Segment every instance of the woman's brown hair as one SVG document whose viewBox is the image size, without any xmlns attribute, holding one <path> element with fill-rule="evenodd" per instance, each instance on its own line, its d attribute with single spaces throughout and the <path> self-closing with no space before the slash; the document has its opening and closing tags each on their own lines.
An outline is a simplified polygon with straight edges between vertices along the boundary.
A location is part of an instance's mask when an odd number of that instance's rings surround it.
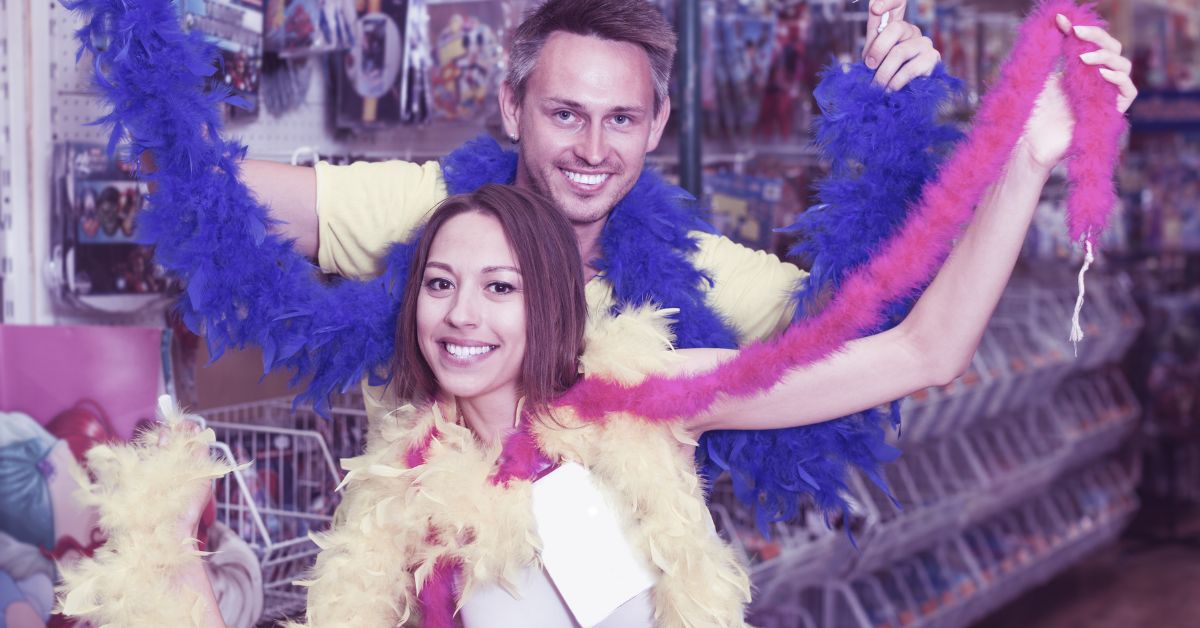
<svg viewBox="0 0 1200 628">
<path fill-rule="evenodd" d="M 451 218 L 472 211 L 491 215 L 499 221 L 520 269 L 524 288 L 526 319 L 526 351 L 522 365 L 520 386 L 527 409 L 541 409 L 575 382 L 578 376 L 578 359 L 583 343 L 583 332 L 587 317 L 582 266 L 577 241 L 569 222 L 547 199 L 535 193 L 512 186 L 488 184 L 471 193 L 448 197 L 436 207 L 419 238 L 409 269 L 408 279 L 398 318 L 393 368 L 397 397 L 402 400 L 421 402 L 432 401 L 439 387 L 433 373 L 421 352 L 417 341 L 416 318 L 417 302 L 431 245 L 441 227 Z"/>
</svg>

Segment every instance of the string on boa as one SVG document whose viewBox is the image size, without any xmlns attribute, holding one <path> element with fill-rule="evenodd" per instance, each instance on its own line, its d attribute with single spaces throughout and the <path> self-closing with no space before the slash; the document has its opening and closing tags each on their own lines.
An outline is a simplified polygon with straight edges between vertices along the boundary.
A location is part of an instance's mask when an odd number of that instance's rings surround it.
<svg viewBox="0 0 1200 628">
<path fill-rule="evenodd" d="M 795 323 L 780 338 L 746 347 L 734 358 L 706 373 L 680 377 L 652 377 L 633 387 L 591 378 L 577 384 L 558 401 L 586 418 L 599 419 L 611 412 L 627 412 L 654 420 L 674 420 L 705 412 L 719 397 L 748 397 L 772 388 L 788 371 L 825 359 L 850 340 L 883 325 L 886 305 L 907 295 L 932 277 L 989 187 L 996 182 L 1019 141 L 1045 83 L 1062 61 L 1063 88 L 1076 123 L 1068 151 L 1068 226 L 1071 236 L 1093 249 L 1092 234 L 1102 233 L 1116 199 L 1113 178 L 1120 138 L 1127 123 L 1116 107 L 1117 90 L 1078 56 L 1095 48 L 1091 43 L 1061 34 L 1054 23 L 1055 14 L 1062 13 L 1075 25 L 1105 25 L 1092 6 L 1076 6 L 1071 0 L 1051 0 L 1039 3 L 1022 24 L 1013 50 L 981 104 L 972 130 L 924 190 L 921 199 L 901 230 L 870 261 L 849 275 L 822 311 Z"/>
</svg>

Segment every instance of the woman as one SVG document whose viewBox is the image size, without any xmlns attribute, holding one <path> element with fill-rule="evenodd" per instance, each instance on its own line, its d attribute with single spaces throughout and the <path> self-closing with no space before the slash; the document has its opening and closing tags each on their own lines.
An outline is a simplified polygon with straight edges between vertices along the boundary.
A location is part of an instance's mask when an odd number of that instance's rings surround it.
<svg viewBox="0 0 1200 628">
<path fill-rule="evenodd" d="M 611 617 L 612 626 L 650 626 L 655 608 L 670 608 L 674 614 L 704 614 L 737 623 L 750 591 L 745 572 L 713 533 L 688 448 L 670 428 L 612 420 L 609 425 L 585 425 L 550 404 L 577 380 L 587 314 L 581 264 L 570 224 L 544 199 L 515 187 L 489 185 L 469 196 L 451 197 L 436 210 L 420 239 L 397 326 L 397 394 L 415 403 L 392 413 L 390 423 L 374 427 L 366 455 L 347 461 L 346 495 L 314 573 L 308 615 L 313 624 L 350 622 L 361 626 L 402 621 L 423 606 L 426 623 L 451 611 L 436 594 L 449 595 L 456 584 L 468 625 L 505 616 L 541 617 L 547 627 L 572 623 L 568 610 L 536 563 L 536 532 L 529 506 L 530 480 L 563 460 L 583 461 L 624 498 L 626 515 L 639 508 L 658 530 L 693 537 L 691 545 L 674 541 L 660 549 L 637 532 L 631 537 L 677 578 L 660 578 L 673 589 L 641 594 Z M 198 597 L 183 608 L 204 608 L 205 624 L 222 625 L 201 561 L 169 561 L 145 578 L 112 578 L 125 550 L 110 544 L 91 562 L 67 575 L 66 611 L 120 624 L 120 615 L 107 615 L 117 598 L 170 579 Z M 628 334 L 634 353 L 606 346 L 611 358 L 586 356 L 583 369 L 601 374 L 611 362 L 622 381 L 635 381 L 639 367 L 682 369 L 696 364 L 696 353 L 667 351 L 666 318 L 649 313 L 650 323 L 620 318 L 623 329 L 592 330 L 596 333 Z M 193 497 L 159 518 L 169 520 L 169 539 L 192 538 L 206 499 L 205 478 L 222 471 L 196 471 L 197 431 L 176 426 L 185 479 L 162 471 L 162 451 L 142 450 L 159 472 L 141 473 Z M 640 467 L 642 472 L 625 484 L 611 469 Z M 93 461 L 101 485 L 120 485 L 105 469 Z M 100 506 L 119 513 L 138 509 L 135 502 Z M 525 594 L 519 603 L 498 585 L 514 586 Z M 688 573 L 670 564 L 686 560 L 697 566 Z M 414 468 L 436 471 L 415 483 Z M 96 588 L 119 580 L 125 583 L 109 593 Z M 669 505 L 689 515 L 681 520 L 661 507 Z M 377 515 L 386 529 L 366 532 Z M 132 621 L 148 619 L 126 603 Z M 416 487 L 422 494 L 396 502 Z M 171 599 L 145 591 L 148 599 Z M 159 492 L 143 485 L 143 496 Z M 459 530 L 442 538 L 436 531 Z"/>
</svg>

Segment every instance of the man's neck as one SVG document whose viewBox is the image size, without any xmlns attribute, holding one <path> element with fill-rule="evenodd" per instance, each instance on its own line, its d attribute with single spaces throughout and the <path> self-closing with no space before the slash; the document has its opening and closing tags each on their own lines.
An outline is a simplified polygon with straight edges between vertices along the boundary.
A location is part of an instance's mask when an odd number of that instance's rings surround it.
<svg viewBox="0 0 1200 628">
<path fill-rule="evenodd" d="M 580 250 L 581 258 L 583 262 L 584 278 L 585 282 L 590 281 L 599 271 L 591 264 L 602 257 L 600 238 L 606 219 L 584 224 L 572 224 Z"/>
</svg>

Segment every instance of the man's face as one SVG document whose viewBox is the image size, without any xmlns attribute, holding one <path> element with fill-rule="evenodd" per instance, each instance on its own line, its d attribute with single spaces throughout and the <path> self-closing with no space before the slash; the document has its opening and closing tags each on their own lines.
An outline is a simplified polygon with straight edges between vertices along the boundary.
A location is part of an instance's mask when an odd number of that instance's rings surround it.
<svg viewBox="0 0 1200 628">
<path fill-rule="evenodd" d="M 665 101 L 655 116 L 653 82 L 648 56 L 639 45 L 562 32 L 550 35 L 527 82 L 523 101 L 519 102 L 506 84 L 501 92 L 501 105 L 507 132 L 520 138 L 517 183 L 547 196 L 577 226 L 601 221 L 634 185 L 642 169 L 646 153 L 656 148 L 669 114 L 670 103 Z"/>
</svg>

